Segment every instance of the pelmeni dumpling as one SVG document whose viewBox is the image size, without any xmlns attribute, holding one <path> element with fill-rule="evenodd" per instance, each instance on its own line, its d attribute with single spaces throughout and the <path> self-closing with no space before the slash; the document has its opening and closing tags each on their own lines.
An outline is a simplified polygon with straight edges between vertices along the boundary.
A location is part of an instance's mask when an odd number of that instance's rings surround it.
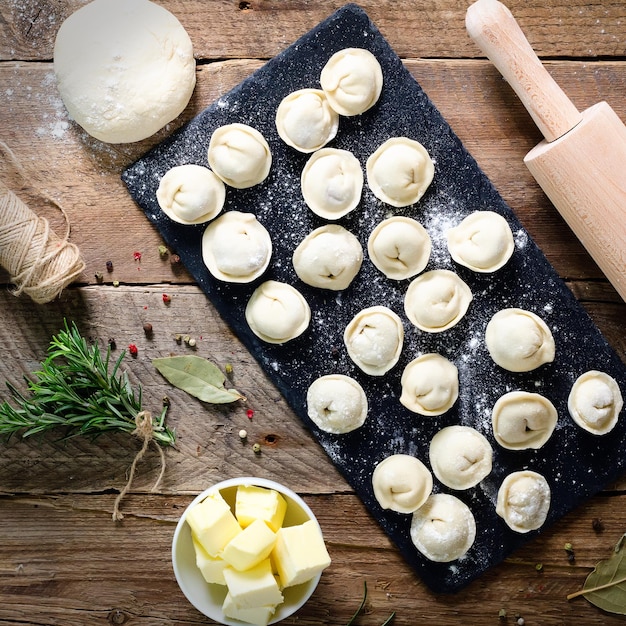
<svg viewBox="0 0 626 626">
<path fill-rule="evenodd" d="M 358 273 L 363 262 L 363 253 L 360 242 L 354 235 L 340 225 L 329 224 L 314 230 L 298 245 L 293 254 L 293 264 L 297 275 L 305 283 L 312 286 L 336 291 L 346 289 Z"/>
<path fill-rule="evenodd" d="M 321 148 L 335 137 L 338 129 L 339 119 L 337 112 L 332 109 L 325 94 L 322 90 L 308 88 L 295 91 L 286 96 L 281 102 L 278 107 L 275 120 L 277 131 L 282 140 L 288 145 L 303 153 L 310 153 Z"/>
<path fill-rule="evenodd" d="M 532 312 L 517 308 L 507 308 L 499 311 L 492 317 L 487 326 L 485 336 L 486 346 L 494 362 L 501 367 L 512 372 L 525 372 L 533 370 L 542 365 L 553 361 L 555 356 L 555 343 L 550 329 L 540 317 Z"/>
<path fill-rule="evenodd" d="M 394 216 L 380 222 L 371 233 L 368 240 L 368 251 L 370 259 L 375 266 L 388 278 L 396 280 L 403 280 L 419 274 L 426 266 L 430 257 L 432 246 L 430 236 L 424 227 L 414 219 L 402 216 Z"/>
<path fill-rule="evenodd" d="M 462 558 L 469 550 L 475 541 L 476 533 L 476 526 L 475 519 L 469 507 L 457 497 L 449 494 L 439 493 L 431 495 L 425 503 L 413 513 L 410 529 L 411 539 L 416 548 L 428 559 L 435 562 L 449 562 Z"/>
<path fill-rule="evenodd" d="M 373 106 L 379 99 L 383 84 L 383 76 L 381 67 L 375 56 L 367 50 L 359 48 L 345 48 L 332 55 L 321 71 L 320 83 L 333 109 L 343 116 L 351 116 L 361 114 Z"/>
<path fill-rule="evenodd" d="M 373 193 L 379 200 L 396 207 L 403 207 L 416 203 L 423 195 L 431 183 L 434 175 L 434 164 L 426 148 L 419 142 L 406 137 L 394 137 L 383 143 L 368 159 L 366 163 L 366 172 L 368 185 Z"/>
<path fill-rule="evenodd" d="M 253 214 L 234 211 L 228 211 L 208 225 L 204 232 L 202 239 L 202 255 L 204 263 L 214 277 L 226 282 L 241 283 L 247 283 L 252 281 L 262 274 L 268 266 L 272 252 L 272 243 L 269 233 Z"/>
<path fill-rule="evenodd" d="M 225 186 L 221 179 L 206 167 L 194 164 L 186 164 L 170 168 L 161 179 L 156 194 L 157 200 L 160 207 L 169 218 L 181 224 L 194 224 L 211 220 L 222 210 L 225 200 Z"/>
<path fill-rule="evenodd" d="M 413 512 L 423 505 L 431 494 L 433 485 L 432 475 L 425 465 L 418 459 L 410 455 L 404 454 L 395 454 L 387 457 L 377 464 L 372 475 L 372 484 L 375 497 L 382 508 L 408 514 Z"/>
<path fill-rule="evenodd" d="M 240 189 L 248 188 L 260 183 L 268 176 L 271 167 L 272 157 L 268 143 L 260 132 L 251 126 L 239 123 L 234 123 L 218 127 L 211 136 L 208 151 L 208 162 L 213 171 L 229 186 Z"/>
<path fill-rule="evenodd" d="M 475 429 L 467 426 L 453 425 L 444 428 L 435 434 L 431 440 L 429 448 L 429 460 L 434 474 L 445 486 L 458 490 L 468 489 L 476 485 L 491 473 L 493 453 L 492 448 L 486 437 Z"/>
<path fill-rule="evenodd" d="M 522 391 L 513 391 L 505 394 L 496 401 L 492 410 L 492 426 L 495 439 L 502 447 L 513 450 L 532 449 L 537 449 L 543 446 L 551 436 L 556 426 L 558 415 L 557 410 L 550 400 L 540 394 Z"/>
<path fill-rule="evenodd" d="M 413 280 L 406 291 L 404 303 L 406 315 L 413 324 L 423 331 L 433 333 L 445 331 L 456 325 L 465 315 L 473 298 L 470 288 L 458 275 L 449 270 L 438 269 L 424 273 Z"/>
<path fill-rule="evenodd" d="M 519 533 L 525 533 L 540 528 L 544 523 L 550 508 L 551 494 L 551 489 L 545 477 L 538 473 L 530 470 L 524 470 L 511 473 L 506 476 L 498 491 L 496 506 L 496 512 L 506 523 L 511 529 Z"/>
<path fill-rule="evenodd" d="M 404 329 L 401 320 L 397 314 L 387 307 L 383 306 L 373 306 L 362 310 L 356 314 L 346 327 L 344 333 L 344 340 L 349 356 L 358 367 L 366 373 L 375 376 L 382 376 L 396 364 L 401 354 L 404 338 Z"/>
<path fill-rule="evenodd" d="M 367 418 L 368 404 L 366 395 L 360 384 L 351 377 L 340 374 L 329 374 L 317 378 L 309 387 L 307 393 L 307 413 L 309 417 L 321 430 L 334 434 L 344 434 L 361 427 Z"/>
<path fill-rule="evenodd" d="M 451 361 L 436 353 L 427 353 L 411 361 L 405 368 L 401 377 L 401 392 L 400 401 L 406 408 L 415 413 L 426 416 L 435 416 L 443 414 L 453 406 L 458 397 L 459 388 L 458 369 Z"/>
<path fill-rule="evenodd" d="M 333 148 L 322 148 L 314 153 L 307 162 L 301 174 L 301 189 L 305 202 L 315 214 L 325 219 L 334 220 L 341 218 L 357 207 L 360 202 L 364 178 L 360 163 L 350 151 Z"/>
<path fill-rule="evenodd" d="M 300 336 L 309 326 L 311 314 L 310 308 L 302 294 L 289 284 L 272 280 L 268 280 L 260 285 L 253 293 L 249 300 L 245 310 L 245 317 L 251 329 L 259 338 L 268 343 L 281 344 Z"/>
<path fill-rule="evenodd" d="M 493 272 L 504 266 L 508 261 L 513 253 L 515 245 L 511 228 L 504 217 L 492 211 L 476 211 L 465 218 L 455 227 L 449 229 L 446 233 L 448 249 L 454 261 L 476 272 L 485 273 Z"/>
<path fill-rule="evenodd" d="M 595 370 L 591 370 L 582 374 L 575 382 L 570 391 L 568 398 L 568 410 L 574 422 L 587 431 L 597 435 L 603 435 L 611 431 L 617 423 L 623 404 L 623 399 L 621 391 L 615 379 L 603 372 Z"/>
</svg>

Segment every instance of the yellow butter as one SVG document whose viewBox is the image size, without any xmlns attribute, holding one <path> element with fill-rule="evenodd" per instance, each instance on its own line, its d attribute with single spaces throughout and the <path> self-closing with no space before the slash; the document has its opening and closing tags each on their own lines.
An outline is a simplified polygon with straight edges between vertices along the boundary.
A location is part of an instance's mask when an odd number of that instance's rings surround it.
<svg viewBox="0 0 626 626">
<path fill-rule="evenodd" d="M 278 605 L 284 600 L 276 580 L 272 573 L 269 558 L 262 561 L 257 565 L 245 571 L 239 571 L 229 567 L 224 570 L 224 576 L 232 602 L 241 609 L 250 609 L 265 606 Z"/>
<path fill-rule="evenodd" d="M 250 485 L 242 485 L 237 488 L 235 507 L 235 514 L 241 526 L 245 528 L 256 519 L 263 519 L 275 533 L 282 525 L 286 511 L 287 505 L 285 498 L 279 493 L 272 489 Z"/>
<path fill-rule="evenodd" d="M 229 565 L 222 558 L 210 556 L 192 533 L 192 540 L 196 557 L 196 564 L 207 583 L 211 583 L 223 585 L 226 584 L 223 573 L 224 569 Z"/>
<path fill-rule="evenodd" d="M 225 546 L 222 554 L 222 558 L 237 570 L 242 571 L 249 569 L 268 557 L 273 548 L 276 539 L 276 535 L 262 519 L 256 519 L 238 534 Z"/>
<path fill-rule="evenodd" d="M 227 503 L 218 491 L 209 495 L 201 502 L 189 509 L 186 519 L 197 540 L 211 557 L 218 557 L 226 544 L 242 531 L 240 526 Z"/>
<path fill-rule="evenodd" d="M 277 532 L 275 546 L 271 554 L 272 564 L 278 572 L 282 587 L 288 587 L 308 581 L 329 566 L 331 561 L 325 545 L 321 531 L 315 521 L 310 520 L 302 524 L 283 528 Z"/>
<path fill-rule="evenodd" d="M 233 600 L 231 595 L 227 594 L 222 607 L 222 610 L 225 616 L 232 619 L 235 619 L 258 626 L 266 626 L 274 614 L 276 607 L 272 605 L 268 606 L 262 606 L 250 608 L 244 608 L 237 606 Z"/>
</svg>

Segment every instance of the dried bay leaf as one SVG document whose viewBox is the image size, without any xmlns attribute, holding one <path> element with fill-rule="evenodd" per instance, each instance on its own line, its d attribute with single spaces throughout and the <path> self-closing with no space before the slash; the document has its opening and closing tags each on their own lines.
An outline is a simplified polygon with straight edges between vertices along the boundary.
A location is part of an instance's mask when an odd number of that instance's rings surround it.
<svg viewBox="0 0 626 626">
<path fill-rule="evenodd" d="M 174 386 L 207 403 L 222 404 L 233 402 L 245 398 L 234 389 L 227 389 L 224 385 L 226 378 L 218 367 L 206 359 L 193 355 L 185 355 L 159 358 L 153 359 L 152 362 L 156 369 Z"/>
<path fill-rule="evenodd" d="M 591 603 L 603 610 L 612 613 L 626 615 L 626 534 L 624 534 L 616 544 L 613 554 L 607 559 L 600 561 L 586 579 L 583 589 L 575 593 L 568 595 L 568 600 L 582 595 Z"/>
</svg>

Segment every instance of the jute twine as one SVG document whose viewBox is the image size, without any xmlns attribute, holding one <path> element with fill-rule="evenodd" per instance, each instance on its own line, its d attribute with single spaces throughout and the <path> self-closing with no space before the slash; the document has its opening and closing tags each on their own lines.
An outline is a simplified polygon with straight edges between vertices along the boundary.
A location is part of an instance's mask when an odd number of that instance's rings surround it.
<svg viewBox="0 0 626 626">
<path fill-rule="evenodd" d="M 112 516 L 114 521 L 119 521 L 123 519 L 123 515 L 120 511 L 119 507 L 122 500 L 131 488 L 137 465 L 145 454 L 151 441 L 154 441 L 153 436 L 153 422 L 150 412 L 146 411 L 140 411 L 135 418 L 136 427 L 132 434 L 137 436 L 143 439 L 143 443 L 141 448 L 136 455 L 131 465 L 127 482 L 116 498 L 114 505 Z M 160 483 L 165 471 L 165 455 L 160 445 L 156 441 L 155 444 L 160 454 L 161 465 L 161 469 L 158 477 L 152 488 L 153 493 Z"/>
<path fill-rule="evenodd" d="M 62 239 L 50 227 L 48 220 L 37 215 L 0 180 L 0 265 L 8 271 L 15 288 L 11 291 L 17 296 L 24 292 L 35 302 L 41 304 L 51 301 L 84 270 L 85 264 L 76 245 L 69 242 L 70 224 L 65 211 L 59 203 L 41 189 L 37 190 L 47 201 L 60 210 L 66 221 L 66 233 Z M 4 142 L 0 141 L 0 148 L 11 163 L 24 179 L 29 178 L 12 151 Z"/>
</svg>

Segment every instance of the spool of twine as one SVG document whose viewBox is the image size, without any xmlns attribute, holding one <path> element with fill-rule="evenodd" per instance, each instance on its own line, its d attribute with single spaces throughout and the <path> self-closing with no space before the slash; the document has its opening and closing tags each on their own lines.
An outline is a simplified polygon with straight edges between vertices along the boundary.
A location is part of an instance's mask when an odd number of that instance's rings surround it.
<svg viewBox="0 0 626 626">
<path fill-rule="evenodd" d="M 85 264 L 76 245 L 69 242 L 69 221 L 63 208 L 51 197 L 39 190 L 46 200 L 55 206 L 62 212 L 67 224 L 66 234 L 62 239 L 52 230 L 47 219 L 36 214 L 0 180 L 0 265 L 10 273 L 11 281 L 16 287 L 11 291 L 17 296 L 24 292 L 35 302 L 40 304 L 50 302 L 85 269 Z M 5 143 L 0 142 L 0 147 L 23 177 L 27 178 L 15 156 Z"/>
</svg>

